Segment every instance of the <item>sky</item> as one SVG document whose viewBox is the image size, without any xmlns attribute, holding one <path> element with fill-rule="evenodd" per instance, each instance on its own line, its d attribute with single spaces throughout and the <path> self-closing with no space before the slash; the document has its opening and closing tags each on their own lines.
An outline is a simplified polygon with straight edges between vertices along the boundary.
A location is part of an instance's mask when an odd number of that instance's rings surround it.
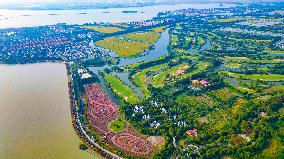
<svg viewBox="0 0 284 159">
<path fill-rule="evenodd" d="M 106 3 L 122 3 L 127 4 L 125 3 L 142 2 L 179 2 L 194 2 L 215 1 L 225 1 L 229 2 L 238 1 L 270 1 L 268 0 L 0 0 L 0 4 L 15 4 L 19 3 L 26 4 L 32 4 L 57 3 L 63 3 L 61 2 L 67 3 L 65 2 L 72 3 L 89 2 Z M 284 1 L 284 0 L 277 0 L 280 1 Z"/>
<path fill-rule="evenodd" d="M 89 2 L 106 3 L 125 3 L 123 4 L 129 3 L 146 2 L 167 2 L 184 1 L 182 0 L 0 0 L 0 4 L 38 4 L 55 3 L 72 3 Z"/>
</svg>

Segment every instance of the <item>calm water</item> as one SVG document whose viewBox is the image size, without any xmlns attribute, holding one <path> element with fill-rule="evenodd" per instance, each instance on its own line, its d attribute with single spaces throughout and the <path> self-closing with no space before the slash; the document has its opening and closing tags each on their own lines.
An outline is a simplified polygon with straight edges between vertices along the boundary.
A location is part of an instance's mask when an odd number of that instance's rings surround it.
<svg viewBox="0 0 284 159">
<path fill-rule="evenodd" d="M 77 24 L 91 23 L 96 22 L 100 22 L 121 23 L 134 21 L 151 19 L 157 15 L 160 12 L 176 10 L 190 8 L 203 9 L 210 8 L 223 8 L 232 7 L 236 5 L 230 4 L 225 4 L 224 6 L 220 7 L 219 4 L 213 3 L 208 4 L 188 4 L 168 5 L 150 6 L 144 7 L 122 8 L 99 9 L 81 10 L 62 10 L 58 11 L 46 10 L 41 10 L 37 11 L 31 10 L 8 10 L 0 9 L 0 28 L 12 28 L 36 26 L 49 25 L 60 23 Z M 138 12 L 134 14 L 133 13 L 127 14 L 121 12 L 125 10 L 134 10 Z"/>
<path fill-rule="evenodd" d="M 67 82 L 65 64 L 58 64 L 44 63 L 42 64 L 18 65 L 0 65 L 0 158 L 3 159 L 90 159 L 95 157 L 87 152 L 79 150 L 80 139 L 78 138 L 73 129 L 70 114 L 68 89 Z"/>
</svg>

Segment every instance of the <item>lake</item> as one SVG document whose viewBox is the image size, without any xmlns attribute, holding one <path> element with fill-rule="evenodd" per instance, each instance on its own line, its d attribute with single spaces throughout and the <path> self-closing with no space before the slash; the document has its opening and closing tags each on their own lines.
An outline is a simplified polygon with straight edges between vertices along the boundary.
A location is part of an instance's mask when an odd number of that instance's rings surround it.
<svg viewBox="0 0 284 159">
<path fill-rule="evenodd" d="M 80 24 L 98 22 L 122 23 L 136 21 L 151 19 L 156 16 L 160 12 L 191 8 L 199 9 L 216 8 L 225 8 L 237 6 L 233 4 L 225 4 L 224 6 L 220 6 L 219 3 L 211 3 L 209 4 L 188 4 L 166 5 L 150 6 L 142 7 L 120 8 L 99 9 L 79 10 L 14 10 L 0 9 L 0 28 L 12 28 L 27 27 L 36 26 L 51 25 L 59 23 L 76 24 Z M 137 13 L 123 13 L 123 11 L 137 11 Z"/>
<path fill-rule="evenodd" d="M 83 159 L 100 158 L 85 151 L 82 151 L 78 148 L 81 141 L 74 131 L 71 119 L 70 102 L 68 92 L 68 83 L 65 65 L 56 63 L 42 63 L 40 64 L 16 65 L 0 65 L 0 150 L 0 158 L 3 159 Z"/>
</svg>

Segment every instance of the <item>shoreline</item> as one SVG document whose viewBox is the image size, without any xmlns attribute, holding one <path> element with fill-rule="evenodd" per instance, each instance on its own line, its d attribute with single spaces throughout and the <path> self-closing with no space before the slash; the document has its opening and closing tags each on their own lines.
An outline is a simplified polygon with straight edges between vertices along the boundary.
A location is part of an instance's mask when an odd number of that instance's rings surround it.
<svg viewBox="0 0 284 159">
<path fill-rule="evenodd" d="M 10 66 L 15 65 L 30 65 L 34 64 L 49 63 L 58 63 L 62 64 L 71 63 L 69 62 L 57 60 L 43 60 L 41 61 L 32 62 L 18 63 L 4 63 L 0 61 L 0 65 L 12 65 Z"/>
<path fill-rule="evenodd" d="M 180 5 L 197 4 L 217 4 L 219 5 L 218 1 L 214 1 L 216 2 L 195 2 L 185 3 L 181 2 L 177 3 L 156 3 L 140 5 L 134 5 L 130 6 L 124 5 L 119 6 L 115 5 L 110 7 L 101 7 L 99 6 L 91 8 L 68 8 L 68 6 L 65 8 L 52 8 L 48 9 L 38 8 L 28 8 L 22 7 L 14 8 L 4 7 L 0 8 L 0 9 L 7 10 L 25 11 L 29 10 L 36 11 L 57 11 L 74 10 L 78 11 L 87 10 L 96 10 L 103 9 L 101 10 L 108 9 L 115 9 L 120 8 L 124 9 L 133 8 L 152 7 L 159 6 L 167 6 Z M 241 5 L 235 2 L 223 2 L 223 4 L 232 5 Z"/>
</svg>

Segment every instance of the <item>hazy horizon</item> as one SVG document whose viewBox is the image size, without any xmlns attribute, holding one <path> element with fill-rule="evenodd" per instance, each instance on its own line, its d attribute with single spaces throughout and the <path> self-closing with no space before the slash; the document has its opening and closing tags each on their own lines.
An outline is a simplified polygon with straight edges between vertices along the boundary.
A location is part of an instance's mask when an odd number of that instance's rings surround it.
<svg viewBox="0 0 284 159">
<path fill-rule="evenodd" d="M 148 3 L 156 3 L 160 4 L 167 3 L 195 3 L 214 2 L 253 2 L 276 1 L 284 1 L 282 0 L 201 0 L 197 1 L 193 0 L 80 0 L 79 2 L 76 0 L 47 0 L 43 1 L 39 0 L 1 0 L 0 3 L 1 5 L 20 4 L 31 4 L 29 5 L 38 4 L 49 4 L 64 3 L 68 4 L 73 3 L 79 4 L 80 3 L 95 3 L 120 4 L 125 4 L 130 3 L 134 4 L 135 3 L 139 4 Z"/>
</svg>

